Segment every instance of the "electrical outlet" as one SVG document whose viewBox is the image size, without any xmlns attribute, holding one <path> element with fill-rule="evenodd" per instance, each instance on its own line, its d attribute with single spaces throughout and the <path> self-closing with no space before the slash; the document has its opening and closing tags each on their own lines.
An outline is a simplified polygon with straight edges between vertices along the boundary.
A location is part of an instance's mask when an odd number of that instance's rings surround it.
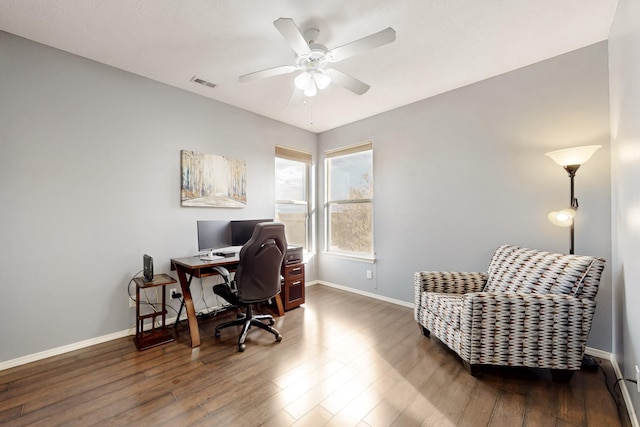
<svg viewBox="0 0 640 427">
<path fill-rule="evenodd" d="M 368 279 L 372 279 L 373 277 L 372 271 L 371 270 L 367 270 L 366 273 L 366 278 Z"/>
<path fill-rule="evenodd" d="M 640 393 L 640 370 L 638 366 L 639 365 L 635 365 L 635 375 L 637 391 Z"/>
<path fill-rule="evenodd" d="M 170 291 L 170 296 L 172 299 L 175 298 L 174 295 L 175 294 L 177 293 L 177 289 L 175 288 L 171 288 Z"/>
</svg>

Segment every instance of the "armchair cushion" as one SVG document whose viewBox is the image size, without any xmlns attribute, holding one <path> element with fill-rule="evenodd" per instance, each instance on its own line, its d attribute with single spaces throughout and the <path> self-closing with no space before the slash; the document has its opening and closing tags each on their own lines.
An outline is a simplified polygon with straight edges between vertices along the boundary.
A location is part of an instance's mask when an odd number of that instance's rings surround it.
<svg viewBox="0 0 640 427">
<path fill-rule="evenodd" d="M 463 296 L 457 294 L 425 293 L 425 306 L 430 307 L 432 314 L 440 319 L 452 328 L 459 329 L 463 300 Z"/>
<path fill-rule="evenodd" d="M 569 295 L 579 296 L 584 288 L 584 281 L 596 258 L 590 256 L 566 255 L 504 245 L 495 252 L 488 269 L 488 279 L 484 292 L 510 292 Z M 596 295 L 585 295 L 591 299 Z"/>
</svg>

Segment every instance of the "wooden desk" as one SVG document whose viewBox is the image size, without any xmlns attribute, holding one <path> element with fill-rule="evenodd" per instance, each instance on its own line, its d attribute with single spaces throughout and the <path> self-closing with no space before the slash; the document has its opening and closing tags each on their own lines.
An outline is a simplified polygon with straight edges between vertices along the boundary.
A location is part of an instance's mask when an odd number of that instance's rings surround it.
<svg viewBox="0 0 640 427">
<path fill-rule="evenodd" d="M 233 272 L 239 263 L 239 257 L 236 256 L 212 261 L 205 261 L 197 257 L 176 258 L 171 260 L 171 270 L 176 269 L 181 287 L 191 339 L 191 347 L 196 347 L 200 345 L 200 337 L 195 308 L 190 291 L 190 284 L 193 277 L 206 277 L 220 274 L 213 268 L 220 266 L 224 267 Z M 278 315 L 282 316 L 284 312 L 280 295 L 277 295 L 275 299 L 277 305 Z"/>
</svg>

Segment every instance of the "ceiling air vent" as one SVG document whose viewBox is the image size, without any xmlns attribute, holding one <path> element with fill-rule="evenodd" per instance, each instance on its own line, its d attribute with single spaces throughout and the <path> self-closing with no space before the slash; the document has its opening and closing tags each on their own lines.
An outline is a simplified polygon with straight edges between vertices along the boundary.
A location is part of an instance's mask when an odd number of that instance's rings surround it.
<svg viewBox="0 0 640 427">
<path fill-rule="evenodd" d="M 194 75 L 191 79 L 191 81 L 208 87 L 211 88 L 215 88 L 216 86 L 217 85 L 213 83 L 199 78 L 195 76 Z"/>
</svg>

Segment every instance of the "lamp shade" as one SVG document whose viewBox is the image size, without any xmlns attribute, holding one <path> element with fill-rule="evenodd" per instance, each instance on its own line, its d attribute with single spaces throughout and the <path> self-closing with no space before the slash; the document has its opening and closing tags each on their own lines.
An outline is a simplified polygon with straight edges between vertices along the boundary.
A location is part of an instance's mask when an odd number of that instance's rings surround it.
<svg viewBox="0 0 640 427">
<path fill-rule="evenodd" d="M 585 146 L 570 148 L 549 152 L 544 154 L 554 160 L 557 164 L 564 167 L 571 165 L 581 165 L 588 161 L 592 156 L 602 145 L 588 145 L 590 146 Z"/>
<path fill-rule="evenodd" d="M 568 227 L 573 224 L 573 220 L 576 214 L 576 210 L 573 208 L 566 208 L 559 211 L 553 211 L 548 214 L 548 218 L 551 223 L 557 226 L 564 227 Z"/>
</svg>

